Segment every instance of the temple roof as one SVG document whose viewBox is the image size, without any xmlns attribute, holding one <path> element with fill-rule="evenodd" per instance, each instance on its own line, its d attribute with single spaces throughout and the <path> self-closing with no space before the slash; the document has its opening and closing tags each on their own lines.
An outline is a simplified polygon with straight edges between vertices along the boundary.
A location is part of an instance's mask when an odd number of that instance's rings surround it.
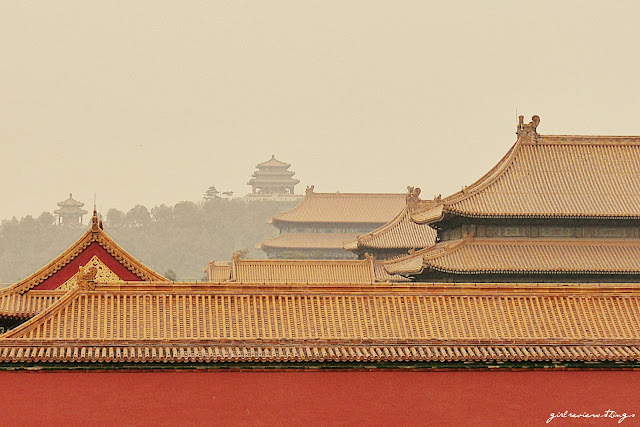
<svg viewBox="0 0 640 427">
<path fill-rule="evenodd" d="M 256 166 L 257 168 L 268 167 L 277 167 L 286 169 L 287 168 L 291 166 L 292 165 L 278 160 L 277 160 L 273 154 L 271 158 L 271 159 L 259 164 Z"/>
<path fill-rule="evenodd" d="M 496 273 L 575 274 L 640 274 L 640 239 L 534 238 L 476 238 L 470 235 L 463 239 L 441 242 L 436 245 L 384 263 L 386 270 L 393 274 L 419 274 L 424 268 L 447 273 L 474 274 Z"/>
<path fill-rule="evenodd" d="M 87 213 L 87 211 L 83 209 L 84 203 L 78 201 L 73 198 L 71 193 L 68 199 L 57 203 L 60 208 L 54 211 L 55 214 L 74 214 L 83 215 Z"/>
<path fill-rule="evenodd" d="M 8 287 L 0 289 L 0 316 L 20 317 L 29 316 L 51 303 L 60 296 L 53 290 L 73 281 L 78 271 L 78 266 L 82 264 L 86 265 L 97 258 L 98 267 L 113 277 L 119 276 L 119 280 L 148 280 L 162 281 L 166 279 L 143 264 L 115 243 L 104 231 L 98 223 L 96 211 L 94 211 L 92 224 L 88 231 L 66 250 L 56 258 L 28 277 Z"/>
<path fill-rule="evenodd" d="M 413 219 L 418 222 L 437 222 L 448 214 L 471 217 L 572 218 L 640 218 L 640 136 L 596 136 L 538 135 L 535 130 L 540 119 L 535 116 L 531 124 L 520 123 L 518 140 L 499 163 L 475 183 L 444 199 L 437 205 L 414 215 Z"/>
<path fill-rule="evenodd" d="M 0 363 L 63 362 L 91 363 L 148 362 L 354 362 L 499 362 L 640 361 L 640 329 L 636 326 L 640 315 L 640 287 L 636 284 L 595 285 L 429 284 L 338 286 L 277 286 L 172 284 L 167 282 L 140 284 L 96 284 L 75 288 L 43 312 L 0 337 Z"/>
<path fill-rule="evenodd" d="M 435 244 L 437 234 L 435 230 L 427 225 L 418 224 L 411 219 L 411 214 L 417 210 L 423 210 L 433 205 L 434 201 L 410 200 L 409 202 L 410 194 L 407 203 L 400 213 L 394 218 L 386 224 L 366 234 L 361 234 L 355 239 L 346 243 L 343 247 L 347 250 L 388 249 L 420 249 L 429 247 Z"/>
<path fill-rule="evenodd" d="M 69 197 L 69 198 L 63 201 L 57 203 L 58 206 L 63 207 L 83 207 L 84 205 L 85 204 L 74 199 L 73 198 L 71 193 L 70 192 Z"/>
<path fill-rule="evenodd" d="M 224 264 L 214 261 L 209 264 L 209 280 L 216 282 L 235 282 L 249 284 L 304 284 L 308 283 L 327 284 L 373 283 L 383 281 L 402 281 L 408 279 L 398 275 L 391 275 L 383 268 L 376 268 L 380 263 L 374 261 L 372 257 L 367 257 L 363 260 L 299 260 L 277 259 L 260 260 L 256 259 L 244 259 L 234 256 L 231 263 Z"/>
<path fill-rule="evenodd" d="M 299 205 L 289 211 L 277 214 L 269 222 L 312 223 L 336 223 L 345 224 L 349 223 L 360 224 L 383 224 L 393 219 L 405 204 L 405 194 L 385 193 L 315 193 L 312 187 L 308 187 L 305 197 Z"/>
<path fill-rule="evenodd" d="M 283 249 L 333 249 L 344 250 L 343 246 L 347 242 L 354 239 L 359 235 L 356 233 L 284 233 L 273 238 L 264 241 L 255 245 L 256 249 L 264 249 L 268 248 Z"/>
</svg>

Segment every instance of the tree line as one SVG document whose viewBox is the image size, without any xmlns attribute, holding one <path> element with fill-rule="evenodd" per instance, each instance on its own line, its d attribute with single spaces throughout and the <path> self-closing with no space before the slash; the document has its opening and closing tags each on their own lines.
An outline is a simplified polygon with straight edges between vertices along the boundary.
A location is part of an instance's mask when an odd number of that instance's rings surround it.
<svg viewBox="0 0 640 427">
<path fill-rule="evenodd" d="M 105 231 L 121 246 L 139 260 L 161 274 L 182 280 L 202 280 L 204 276 L 203 270 L 210 260 L 229 260 L 234 251 L 244 251 L 250 258 L 264 258 L 266 254 L 254 248 L 254 244 L 278 234 L 277 228 L 266 223 L 267 219 L 278 213 L 293 208 L 298 202 L 247 200 L 240 198 L 224 198 L 216 195 L 200 202 L 184 201 L 171 206 L 161 204 L 150 209 L 139 204 L 125 212 L 117 209 L 108 209 L 103 219 Z M 85 232 L 88 226 L 68 226 L 56 225 L 56 217 L 48 211 L 35 218 L 29 215 L 19 219 L 3 220 L 0 224 L 0 282 L 15 282 L 31 274 L 60 254 Z"/>
</svg>

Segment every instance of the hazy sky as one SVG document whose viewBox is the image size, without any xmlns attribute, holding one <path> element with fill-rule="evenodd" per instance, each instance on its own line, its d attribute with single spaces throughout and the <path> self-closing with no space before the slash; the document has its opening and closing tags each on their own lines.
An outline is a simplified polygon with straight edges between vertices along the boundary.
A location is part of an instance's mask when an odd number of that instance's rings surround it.
<svg viewBox="0 0 640 427">
<path fill-rule="evenodd" d="M 209 185 L 241 195 L 249 193 L 248 181 L 256 165 L 273 155 L 292 164 L 300 183 L 297 192 L 314 183 L 316 191 L 403 192 L 408 184 L 422 187 L 424 196 L 447 195 L 476 180 L 498 161 L 515 140 L 516 109 L 529 120 L 532 114 L 541 115 L 540 134 L 640 134 L 640 1 L 489 2 L 365 1 L 64 1 L 36 1 L 4 1 L 0 3 L 0 93 L 1 189 L 0 218 L 52 211 L 70 193 L 90 206 L 95 192 L 102 207 L 128 209 L 136 203 L 151 205 L 199 199 Z"/>
</svg>

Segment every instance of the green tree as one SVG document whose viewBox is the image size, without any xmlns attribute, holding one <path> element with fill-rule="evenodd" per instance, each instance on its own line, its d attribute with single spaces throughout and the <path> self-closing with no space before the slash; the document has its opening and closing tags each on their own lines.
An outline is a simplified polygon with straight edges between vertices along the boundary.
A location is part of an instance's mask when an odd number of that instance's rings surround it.
<svg viewBox="0 0 640 427">
<path fill-rule="evenodd" d="M 170 221 L 173 217 L 173 209 L 171 206 L 167 206 L 164 204 L 159 205 L 161 206 L 156 206 L 151 209 L 151 214 L 154 221 Z"/>
<path fill-rule="evenodd" d="M 55 216 L 49 212 L 43 212 L 37 219 L 38 223 L 43 227 L 48 227 L 54 225 L 56 221 Z"/>
<path fill-rule="evenodd" d="M 125 214 L 121 211 L 117 209 L 112 208 L 107 211 L 106 217 L 107 223 L 109 227 L 120 227 L 124 225 L 125 219 Z"/>
<path fill-rule="evenodd" d="M 165 277 L 170 280 L 175 282 L 176 280 L 177 282 L 177 276 L 174 270 L 170 269 L 169 269 L 164 273 L 164 277 Z"/>
<path fill-rule="evenodd" d="M 216 187 L 212 185 L 206 191 L 203 197 L 207 201 L 219 198 L 219 193 L 220 193 L 216 188 Z"/>
<path fill-rule="evenodd" d="M 137 205 L 130 209 L 125 216 L 125 224 L 131 227 L 138 227 L 145 226 L 151 223 L 151 215 L 149 211 L 145 206 L 141 205 Z"/>
</svg>

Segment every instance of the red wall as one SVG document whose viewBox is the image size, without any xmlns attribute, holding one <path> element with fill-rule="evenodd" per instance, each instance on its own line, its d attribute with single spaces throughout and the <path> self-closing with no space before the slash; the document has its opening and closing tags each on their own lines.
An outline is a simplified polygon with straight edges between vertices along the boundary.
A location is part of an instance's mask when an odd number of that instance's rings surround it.
<svg viewBox="0 0 640 427">
<path fill-rule="evenodd" d="M 78 272 L 79 266 L 84 266 L 96 255 L 110 270 L 123 280 L 128 281 L 137 281 L 142 280 L 130 271 L 96 242 L 93 242 L 80 254 L 69 263 L 52 276 L 33 288 L 35 290 L 48 290 L 55 289 L 63 284 L 74 275 Z"/>
<path fill-rule="evenodd" d="M 515 422 L 543 425 L 552 412 L 565 411 L 599 413 L 609 409 L 617 412 L 635 413 L 636 417 L 618 424 L 616 420 L 553 420 L 548 425 L 617 425 L 628 426 L 640 424 L 640 371 L 437 371 L 433 372 L 381 371 L 296 371 L 266 372 L 201 370 L 197 371 L 144 371 L 88 372 L 78 371 L 40 372 L 0 372 L 0 416 L 3 424 L 86 424 L 169 425 L 222 423 L 261 424 L 321 423 L 326 424 L 393 424 L 498 425 Z"/>
</svg>

